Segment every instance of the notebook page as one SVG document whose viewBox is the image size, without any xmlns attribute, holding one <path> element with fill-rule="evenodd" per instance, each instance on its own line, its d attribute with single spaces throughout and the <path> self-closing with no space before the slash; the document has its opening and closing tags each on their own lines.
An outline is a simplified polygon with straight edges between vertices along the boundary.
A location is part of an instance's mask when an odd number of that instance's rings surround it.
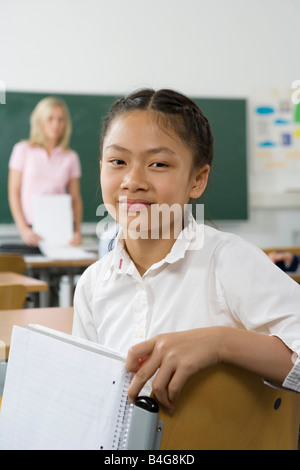
<svg viewBox="0 0 300 470">
<path fill-rule="evenodd" d="M 6 380 L 0 417 L 0 449 L 113 449 L 115 426 L 117 421 L 124 383 L 129 378 L 123 362 L 74 345 L 28 329 L 14 327 Z"/>
<path fill-rule="evenodd" d="M 72 335 L 37 324 L 28 324 L 25 328 L 38 332 L 62 341 L 67 342 L 76 346 L 87 349 L 99 354 L 103 354 L 114 358 L 121 361 L 126 362 L 126 355 L 113 349 L 103 345 L 93 342 L 89 340 Z"/>
</svg>

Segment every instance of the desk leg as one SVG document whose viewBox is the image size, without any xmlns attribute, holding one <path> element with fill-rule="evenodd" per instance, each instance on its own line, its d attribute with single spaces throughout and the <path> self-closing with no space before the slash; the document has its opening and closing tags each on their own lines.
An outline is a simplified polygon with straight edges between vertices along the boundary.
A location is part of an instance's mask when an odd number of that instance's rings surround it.
<svg viewBox="0 0 300 470">
<path fill-rule="evenodd" d="M 47 283 L 49 287 L 49 290 L 47 291 L 41 291 L 39 294 L 39 303 L 41 308 L 45 308 L 49 307 L 50 303 L 50 279 L 49 272 L 46 268 L 45 270 L 41 269 L 39 271 L 39 279 Z"/>
<path fill-rule="evenodd" d="M 74 274 L 72 269 L 68 269 L 68 275 L 67 273 L 69 280 L 69 296 L 70 306 L 73 306 L 74 286 Z"/>
</svg>

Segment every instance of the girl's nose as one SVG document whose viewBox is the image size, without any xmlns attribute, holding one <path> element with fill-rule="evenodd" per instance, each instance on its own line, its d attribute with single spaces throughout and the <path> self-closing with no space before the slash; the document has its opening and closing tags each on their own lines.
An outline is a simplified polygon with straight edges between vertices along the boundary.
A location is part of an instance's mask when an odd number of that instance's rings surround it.
<svg viewBox="0 0 300 470">
<path fill-rule="evenodd" d="M 121 189 L 125 189 L 131 192 L 135 192 L 139 190 L 147 190 L 149 188 L 145 172 L 140 166 L 135 166 L 130 168 L 129 168 L 125 175 L 121 184 Z"/>
</svg>

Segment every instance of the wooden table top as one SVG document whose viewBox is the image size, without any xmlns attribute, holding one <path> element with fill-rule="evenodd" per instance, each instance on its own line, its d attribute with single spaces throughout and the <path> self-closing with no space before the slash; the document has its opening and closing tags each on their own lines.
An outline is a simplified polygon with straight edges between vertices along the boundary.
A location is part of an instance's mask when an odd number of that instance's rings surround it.
<svg viewBox="0 0 300 470">
<path fill-rule="evenodd" d="M 24 275 L 12 272 L 5 271 L 0 273 L 0 285 L 17 284 L 21 284 L 25 286 L 28 292 L 37 292 L 46 291 L 50 288 L 46 282 Z"/>
<path fill-rule="evenodd" d="M 50 307 L 48 308 L 33 308 L 13 310 L 0 310 L 0 360 L 8 359 L 9 350 L 13 326 L 15 325 L 23 327 L 29 324 L 37 324 L 63 332 L 70 334 L 72 333 L 73 315 L 73 307 Z"/>
<path fill-rule="evenodd" d="M 75 259 L 55 260 L 49 259 L 45 257 L 41 256 L 25 256 L 24 258 L 28 269 L 29 268 L 49 268 L 64 267 L 62 268 L 75 267 L 84 268 L 89 266 L 99 259 L 95 254 L 95 257 L 90 258 L 86 259 Z"/>
</svg>

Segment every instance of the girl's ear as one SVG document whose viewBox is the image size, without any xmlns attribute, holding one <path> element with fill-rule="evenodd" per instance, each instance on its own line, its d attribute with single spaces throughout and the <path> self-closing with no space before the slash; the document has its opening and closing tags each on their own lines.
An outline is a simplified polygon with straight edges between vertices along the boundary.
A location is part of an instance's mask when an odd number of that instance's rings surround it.
<svg viewBox="0 0 300 470">
<path fill-rule="evenodd" d="M 210 171 L 210 166 L 207 164 L 200 168 L 195 169 L 194 172 L 190 194 L 190 198 L 194 198 L 195 199 L 200 197 L 203 193 L 207 185 L 209 173 Z"/>
</svg>

